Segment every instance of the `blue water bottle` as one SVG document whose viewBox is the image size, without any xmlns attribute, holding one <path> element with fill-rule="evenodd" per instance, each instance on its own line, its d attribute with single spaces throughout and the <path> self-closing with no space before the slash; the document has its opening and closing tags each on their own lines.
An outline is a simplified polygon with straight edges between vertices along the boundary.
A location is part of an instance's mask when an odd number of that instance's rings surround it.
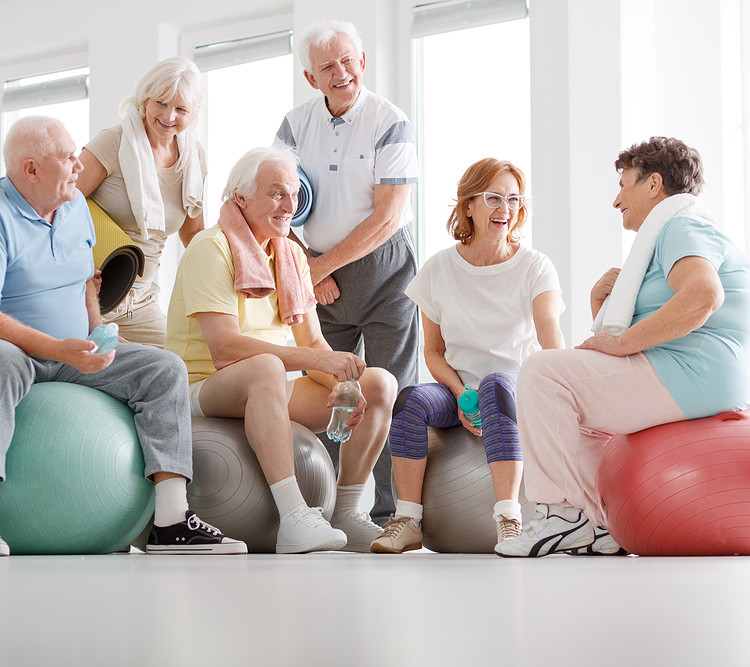
<svg viewBox="0 0 750 667">
<path fill-rule="evenodd" d="M 352 413 L 358 405 L 361 394 L 361 389 L 359 383 L 355 380 L 338 383 L 334 389 L 334 405 L 332 411 L 331 418 L 326 431 L 327 436 L 335 442 L 345 443 L 351 435 L 351 430 L 347 423 L 350 418 Z"/>
<path fill-rule="evenodd" d="M 88 352 L 94 354 L 106 354 L 117 346 L 119 338 L 119 328 L 117 324 L 113 322 L 111 323 L 98 325 L 86 339 L 96 343 L 96 348 Z"/>
<path fill-rule="evenodd" d="M 468 420 L 472 422 L 476 427 L 481 429 L 481 416 L 478 401 L 478 391 L 472 390 L 469 384 L 465 385 L 465 390 L 460 396 L 458 400 L 458 406 L 464 414 Z"/>
</svg>

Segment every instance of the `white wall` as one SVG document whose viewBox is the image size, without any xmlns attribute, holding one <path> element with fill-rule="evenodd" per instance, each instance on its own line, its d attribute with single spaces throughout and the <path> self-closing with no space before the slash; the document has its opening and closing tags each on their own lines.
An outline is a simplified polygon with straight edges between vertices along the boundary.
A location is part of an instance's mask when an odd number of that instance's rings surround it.
<svg viewBox="0 0 750 667">
<path fill-rule="evenodd" d="M 622 146 L 658 133 L 678 135 L 702 150 L 708 178 L 706 199 L 726 228 L 744 236 L 747 180 L 742 169 L 742 145 L 747 146 L 747 120 L 736 113 L 740 71 L 735 52 L 741 51 L 739 27 L 740 6 L 748 23 L 750 0 L 531 0 L 532 147 L 534 196 L 534 244 L 553 259 L 561 276 L 567 309 L 563 322 L 566 341 L 571 346 L 586 336 L 590 321 L 588 294 L 591 284 L 608 266 L 620 265 L 623 245 L 619 216 L 611 207 L 617 180 L 612 163 Z M 0 80 L 51 71 L 50 64 L 65 68 L 88 63 L 90 67 L 91 133 L 116 122 L 120 101 L 132 91 L 139 76 L 158 59 L 184 52 L 191 37 L 214 29 L 243 36 L 266 33 L 270 27 L 300 30 L 312 20 L 328 16 L 353 21 L 362 32 L 367 54 L 366 84 L 410 112 L 413 108 L 409 16 L 413 0 L 182 0 L 176 5 L 146 1 L 72 0 L 64 4 L 47 0 L 24 2 L 0 0 Z M 296 68 L 295 100 L 299 102 L 314 94 Z M 508 76 L 513 64 L 486 62 L 488 78 Z M 459 91 L 461 82 L 445 82 Z M 258 91 L 260 103 L 270 91 Z"/>
</svg>

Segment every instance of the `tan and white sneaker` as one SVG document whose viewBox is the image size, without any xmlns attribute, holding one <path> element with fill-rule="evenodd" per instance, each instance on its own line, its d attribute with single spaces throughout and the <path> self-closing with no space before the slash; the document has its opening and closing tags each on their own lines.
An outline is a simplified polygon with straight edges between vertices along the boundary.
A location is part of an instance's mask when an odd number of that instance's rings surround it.
<svg viewBox="0 0 750 667">
<path fill-rule="evenodd" d="M 407 551 L 420 549 L 422 546 L 422 537 L 421 522 L 417 525 L 410 517 L 392 517 L 384 527 L 384 531 L 381 536 L 374 540 L 371 545 L 370 550 L 373 553 L 386 553 L 399 554 Z"/>
</svg>

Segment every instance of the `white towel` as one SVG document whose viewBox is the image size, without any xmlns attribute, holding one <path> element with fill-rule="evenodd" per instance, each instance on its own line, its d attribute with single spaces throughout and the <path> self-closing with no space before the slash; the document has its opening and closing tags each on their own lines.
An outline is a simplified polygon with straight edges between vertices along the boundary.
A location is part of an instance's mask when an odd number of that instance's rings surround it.
<svg viewBox="0 0 750 667">
<path fill-rule="evenodd" d="M 633 317 L 636 300 L 646 272 L 653 256 L 657 239 L 665 223 L 670 219 L 680 214 L 703 218 L 713 221 L 713 216 L 704 204 L 692 194 L 682 193 L 663 199 L 651 210 L 638 231 L 630 252 L 616 280 L 611 293 L 605 300 L 594 321 L 592 328 L 593 333 L 608 333 L 619 337 L 630 325 Z"/>
<path fill-rule="evenodd" d="M 165 213 L 152 149 L 147 137 L 143 121 L 136 106 L 129 105 L 121 124 L 123 131 L 118 156 L 131 208 L 143 239 L 149 240 L 149 230 L 165 231 Z M 185 131 L 177 134 L 177 145 L 181 156 L 186 154 L 185 167 L 182 174 L 182 192 L 183 206 L 190 217 L 196 217 L 202 209 L 203 189 L 203 178 L 196 145 L 192 140 L 190 146 L 186 146 Z"/>
</svg>

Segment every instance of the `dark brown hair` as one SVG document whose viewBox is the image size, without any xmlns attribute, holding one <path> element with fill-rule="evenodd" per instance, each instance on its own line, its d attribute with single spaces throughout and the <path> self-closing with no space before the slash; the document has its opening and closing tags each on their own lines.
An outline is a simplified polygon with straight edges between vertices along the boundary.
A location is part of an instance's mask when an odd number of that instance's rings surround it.
<svg viewBox="0 0 750 667">
<path fill-rule="evenodd" d="M 681 193 L 697 195 L 701 192 L 704 183 L 702 161 L 699 152 L 678 139 L 662 137 L 651 137 L 648 141 L 633 145 L 619 154 L 615 166 L 618 172 L 631 168 L 636 169 L 638 174 L 636 182 L 641 182 L 652 174 L 657 172 L 661 175 L 665 193 L 670 196 Z"/>
</svg>

